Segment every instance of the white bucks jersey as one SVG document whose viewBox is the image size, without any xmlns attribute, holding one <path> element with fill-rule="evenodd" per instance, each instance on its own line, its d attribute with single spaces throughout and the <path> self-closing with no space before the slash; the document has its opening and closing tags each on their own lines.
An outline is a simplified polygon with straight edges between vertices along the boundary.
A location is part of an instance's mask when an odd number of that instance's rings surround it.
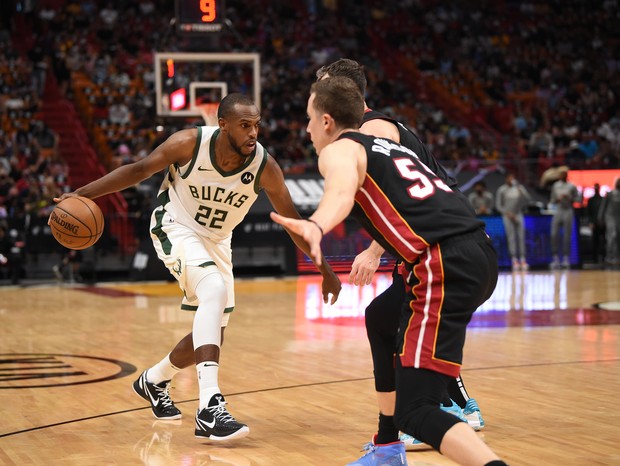
<svg viewBox="0 0 620 466">
<path fill-rule="evenodd" d="M 266 150 L 257 142 L 255 152 L 236 170 L 224 172 L 215 164 L 215 141 L 219 132 L 219 127 L 198 126 L 197 146 L 190 162 L 183 166 L 171 165 L 157 197 L 160 205 L 154 213 L 158 226 L 163 222 L 172 222 L 181 224 L 214 241 L 218 242 L 229 237 L 236 226 L 242 221 L 257 198 L 259 191 L 259 179 L 268 157 Z"/>
</svg>

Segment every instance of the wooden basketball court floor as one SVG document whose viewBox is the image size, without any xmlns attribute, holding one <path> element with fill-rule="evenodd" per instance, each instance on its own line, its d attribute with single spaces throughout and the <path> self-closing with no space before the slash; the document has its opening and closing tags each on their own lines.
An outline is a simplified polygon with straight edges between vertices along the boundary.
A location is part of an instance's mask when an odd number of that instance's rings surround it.
<svg viewBox="0 0 620 466">
<path fill-rule="evenodd" d="M 370 354 L 363 324 L 363 309 L 373 296 L 389 285 L 390 275 L 379 274 L 372 285 L 360 289 L 345 284 L 337 306 L 322 305 L 318 276 L 236 281 L 237 301 L 222 350 L 220 384 L 234 416 L 251 427 L 250 436 L 233 444 L 214 445 L 193 437 L 194 415 L 197 405 L 197 385 L 193 367 L 176 376 L 170 393 L 185 417 L 179 421 L 158 421 L 130 386 L 140 372 L 162 358 L 191 328 L 192 314 L 178 309 L 181 295 L 175 283 L 101 284 L 97 286 L 48 286 L 0 289 L 0 465 L 14 465 L 343 465 L 361 456 L 360 448 L 376 430 L 377 415 Z M 510 465 L 620 465 L 620 271 L 563 271 L 555 272 L 502 273 L 494 296 L 476 315 L 469 329 L 462 374 L 469 392 L 480 405 L 487 427 L 479 434 Z M 408 464 L 419 466 L 454 464 L 435 451 L 407 452 Z"/>
</svg>

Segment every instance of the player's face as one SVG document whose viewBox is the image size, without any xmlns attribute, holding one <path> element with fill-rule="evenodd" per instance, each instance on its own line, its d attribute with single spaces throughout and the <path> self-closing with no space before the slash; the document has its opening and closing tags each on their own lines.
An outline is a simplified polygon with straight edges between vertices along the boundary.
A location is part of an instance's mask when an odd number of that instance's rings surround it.
<svg viewBox="0 0 620 466">
<path fill-rule="evenodd" d="M 307 130 L 317 154 L 329 143 L 327 140 L 322 115 L 313 105 L 315 96 L 313 92 L 308 100 L 307 109 L 308 123 Z"/>
<path fill-rule="evenodd" d="M 230 145 L 235 152 L 242 157 L 245 158 L 253 154 L 256 148 L 258 134 L 261 121 L 260 113 L 258 109 L 255 105 L 235 105 L 235 114 L 226 120 L 226 127 L 228 140 Z"/>
</svg>

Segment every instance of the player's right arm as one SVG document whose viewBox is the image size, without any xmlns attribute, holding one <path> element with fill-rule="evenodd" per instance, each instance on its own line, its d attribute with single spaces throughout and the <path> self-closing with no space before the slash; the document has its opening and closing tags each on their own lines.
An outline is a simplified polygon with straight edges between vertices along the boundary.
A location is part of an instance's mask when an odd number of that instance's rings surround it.
<svg viewBox="0 0 620 466">
<path fill-rule="evenodd" d="M 121 166 L 102 177 L 88 184 L 77 189 L 73 192 L 64 194 L 55 200 L 59 201 L 65 198 L 77 195 L 93 199 L 112 193 L 120 191 L 137 184 L 175 163 L 181 166 L 186 164 L 191 160 L 197 141 L 197 129 L 193 128 L 179 131 L 175 133 L 143 159 L 133 163 Z"/>
</svg>

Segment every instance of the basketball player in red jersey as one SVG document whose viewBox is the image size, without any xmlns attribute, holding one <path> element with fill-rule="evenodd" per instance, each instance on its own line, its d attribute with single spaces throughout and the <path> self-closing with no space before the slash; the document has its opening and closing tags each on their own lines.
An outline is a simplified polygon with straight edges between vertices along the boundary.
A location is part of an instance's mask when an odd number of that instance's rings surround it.
<svg viewBox="0 0 620 466">
<path fill-rule="evenodd" d="M 319 169 L 325 180 L 325 191 L 317 209 L 308 220 L 287 218 L 272 212 L 272 219 L 302 236 L 310 244 L 311 258 L 320 262 L 320 240 L 351 213 L 381 246 L 405 263 L 407 296 L 401 310 L 399 333 L 397 339 L 395 424 L 400 430 L 430 445 L 459 464 L 475 466 L 500 466 L 505 465 L 465 422 L 439 408 L 450 381 L 459 375 L 466 328 L 475 310 L 492 295 L 497 279 L 497 257 L 490 240 L 483 229 L 484 223 L 475 217 L 467 200 L 460 192 L 453 190 L 423 163 L 415 152 L 390 140 L 363 134 L 358 131 L 364 112 L 364 100 L 355 83 L 345 77 L 332 77 L 313 83 L 307 107 L 309 121 L 307 129 L 317 153 Z M 368 445 L 369 452 L 355 465 L 407 464 L 402 441 L 386 445 Z"/>
<path fill-rule="evenodd" d="M 398 440 L 398 433 L 393 421 L 395 397 L 395 376 L 393 368 L 396 335 L 398 330 L 400 305 L 405 297 L 405 287 L 398 265 L 394 268 L 392 285 L 370 303 L 365 312 L 365 322 L 373 359 L 375 386 L 380 411 L 377 436 L 372 439 L 381 445 Z M 365 110 L 360 131 L 365 134 L 391 139 L 414 151 L 428 168 L 438 176 L 453 190 L 458 190 L 456 180 L 449 175 L 415 134 L 402 124 L 382 113 L 372 110 L 365 104 Z M 485 425 L 475 399 L 469 397 L 460 375 L 449 383 L 446 398 L 442 403 L 445 409 L 459 416 L 464 417 L 475 430 L 481 430 Z M 358 285 L 370 284 L 371 280 L 379 265 L 381 256 L 386 251 L 374 240 L 369 247 L 355 258 L 349 278 L 349 282 Z M 356 61 L 349 59 L 340 59 L 316 71 L 317 81 L 327 77 L 342 76 L 352 79 L 356 84 L 361 94 L 365 95 L 367 82 L 364 67 Z M 406 434 L 400 436 L 407 449 L 417 449 L 425 445 Z"/>
</svg>

